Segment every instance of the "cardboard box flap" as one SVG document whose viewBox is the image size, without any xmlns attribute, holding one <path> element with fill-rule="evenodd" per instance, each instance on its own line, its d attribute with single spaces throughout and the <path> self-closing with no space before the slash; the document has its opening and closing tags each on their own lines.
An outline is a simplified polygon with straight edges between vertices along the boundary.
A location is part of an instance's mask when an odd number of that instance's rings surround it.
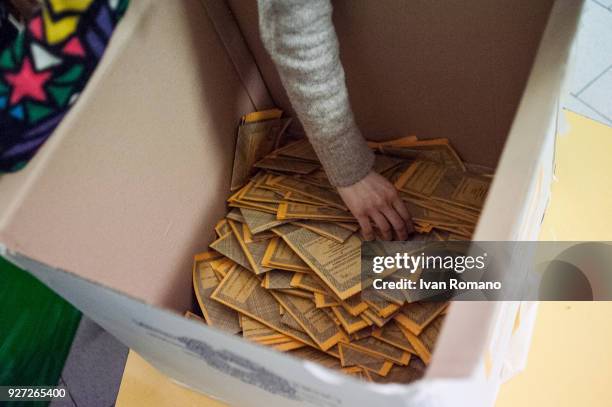
<svg viewBox="0 0 612 407">
<path fill-rule="evenodd" d="M 45 265 L 20 256 L 9 255 L 10 260 L 29 270 L 39 279 L 68 299 L 97 323 L 142 355 L 153 365 L 183 384 L 216 397 L 237 406 L 266 406 L 270 407 L 309 406 L 341 407 L 351 405 L 412 405 L 419 397 L 419 382 L 408 386 L 367 384 L 341 373 L 332 371 L 310 362 L 288 357 L 284 354 L 224 333 L 176 314 L 146 304 L 115 291 L 62 271 L 52 269 Z"/>
<path fill-rule="evenodd" d="M 190 271 L 193 254 L 205 249 L 212 236 L 214 225 L 224 211 L 224 198 L 227 194 L 234 151 L 235 128 L 240 117 L 254 109 L 200 2 L 196 0 L 173 2 L 134 0 L 114 35 L 103 59 L 79 101 L 23 173 L 2 176 L 0 207 L 0 240 L 8 249 L 58 268 L 75 272 L 87 278 L 151 303 L 183 310 L 191 306 Z"/>
</svg>

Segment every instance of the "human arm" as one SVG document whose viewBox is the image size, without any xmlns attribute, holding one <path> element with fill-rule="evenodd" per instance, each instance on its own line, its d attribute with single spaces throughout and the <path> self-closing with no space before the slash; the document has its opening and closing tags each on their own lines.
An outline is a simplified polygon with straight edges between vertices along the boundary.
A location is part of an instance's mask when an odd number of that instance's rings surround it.
<svg viewBox="0 0 612 407">
<path fill-rule="evenodd" d="M 369 240 L 374 237 L 372 221 L 382 238 L 390 240 L 394 229 L 397 238 L 403 240 L 411 230 L 412 225 L 409 214 L 392 184 L 387 180 L 373 171 L 374 155 L 357 127 L 349 101 L 344 72 L 340 59 L 338 41 L 332 21 L 332 7 L 329 0 L 258 0 L 261 37 L 276 66 L 283 84 L 300 121 L 332 184 L 337 187 L 342 198 L 360 224 L 364 237 Z"/>
</svg>

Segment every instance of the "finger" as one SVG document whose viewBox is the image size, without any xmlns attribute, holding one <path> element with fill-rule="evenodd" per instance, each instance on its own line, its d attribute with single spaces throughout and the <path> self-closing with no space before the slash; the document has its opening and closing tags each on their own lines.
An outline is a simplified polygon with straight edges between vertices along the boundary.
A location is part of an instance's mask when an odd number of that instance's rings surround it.
<svg viewBox="0 0 612 407">
<path fill-rule="evenodd" d="M 396 196 L 391 202 L 391 205 L 397 212 L 405 222 L 411 222 L 411 215 L 407 208 L 405 203 L 398 197 L 400 196 Z"/>
<path fill-rule="evenodd" d="M 407 234 L 410 234 L 414 233 L 414 227 L 411 215 L 407 208 L 405 203 L 398 197 L 391 202 L 393 207 L 405 222 Z"/>
<path fill-rule="evenodd" d="M 381 211 L 393 228 L 393 229 L 398 240 L 406 240 L 408 236 L 406 227 L 406 223 L 398 213 L 392 206 L 387 206 Z"/>
<path fill-rule="evenodd" d="M 377 211 L 372 211 L 369 215 L 374 222 L 383 240 L 388 240 L 386 241 L 392 240 L 392 229 L 389 223 L 385 217 L 381 212 Z"/>
<path fill-rule="evenodd" d="M 374 240 L 374 234 L 372 226 L 370 220 L 367 216 L 357 216 L 356 218 L 359 224 L 361 229 L 361 233 L 364 240 L 369 241 Z"/>
</svg>

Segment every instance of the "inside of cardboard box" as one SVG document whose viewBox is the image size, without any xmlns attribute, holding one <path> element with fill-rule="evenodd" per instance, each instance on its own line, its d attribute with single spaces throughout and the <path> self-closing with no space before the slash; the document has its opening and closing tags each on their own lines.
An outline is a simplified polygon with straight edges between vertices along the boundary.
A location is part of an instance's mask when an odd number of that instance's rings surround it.
<svg viewBox="0 0 612 407">
<path fill-rule="evenodd" d="M 254 110 L 200 3 L 194 0 L 176 3 L 134 1 L 117 33 L 98 72 L 70 115 L 24 173 L 0 178 L 0 189 L 18 177 L 30 177 L 26 185 L 13 190 L 24 200 L 7 202 L 3 210 L 2 239 L 25 255 L 69 271 L 155 305 L 182 312 L 192 304 L 191 269 L 193 254 L 203 251 L 212 240 L 214 225 L 223 215 L 233 157 L 233 138 L 240 115 Z M 335 16 L 351 98 L 358 122 L 367 138 L 380 140 L 415 134 L 422 138 L 448 137 L 465 161 L 494 167 L 501 153 L 553 1 L 543 0 L 455 3 L 396 1 L 382 2 L 335 1 Z M 255 1 L 228 1 L 276 104 L 293 117 L 292 110 L 272 64 L 259 41 Z M 161 164 L 164 174 L 152 167 L 152 163 Z M 167 141 L 180 133 L 181 140 Z M 83 154 L 84 147 L 95 155 Z"/>
<path fill-rule="evenodd" d="M 552 1 L 519 4 L 507 2 L 493 6 L 483 2 L 450 10 L 432 4 L 415 9 L 403 3 L 388 2 L 383 6 L 366 3 L 350 4 L 336 1 L 334 18 L 338 31 L 351 99 L 359 124 L 368 139 L 379 141 L 395 139 L 403 135 L 415 133 L 424 138 L 447 137 L 465 161 L 482 167 L 495 168 L 511 124 L 552 5 Z M 229 0 L 230 4 L 277 105 L 292 116 L 292 110 L 275 71 L 259 40 L 257 29 L 257 17 L 254 1 L 240 2 Z M 393 43 L 390 38 L 409 38 L 404 44 Z M 299 125 L 290 130 L 300 133 Z M 484 39 L 483 32 L 494 33 Z M 394 24 L 379 24 L 391 20 Z M 199 309 L 194 300 L 194 310 Z"/>
<path fill-rule="evenodd" d="M 342 359 L 343 371 L 371 381 L 408 383 L 423 374 L 431 359 L 432 350 L 443 324 L 448 304 L 444 302 L 418 302 L 406 291 L 380 296 L 372 290 L 364 295 L 360 274 L 359 255 L 361 242 L 356 233 L 358 225 L 326 178 L 314 151 L 306 139 L 298 139 L 256 159 L 247 165 L 235 166 L 232 178 L 232 192 L 227 196 L 228 212 L 215 226 L 216 237 L 207 251 L 194 255 L 193 283 L 198 302 L 186 316 L 256 343 L 337 369 Z M 375 169 L 397 187 L 400 196 L 412 213 L 416 233 L 411 239 L 422 241 L 470 240 L 493 174 L 491 169 L 462 162 L 446 139 L 418 140 L 414 135 L 390 141 L 368 143 L 376 153 Z M 275 140 L 284 127 L 280 109 L 273 109 L 278 116 L 248 122 L 248 117 L 267 117 L 271 111 L 254 113 L 244 117 L 239 128 L 236 155 L 248 163 L 252 151 L 244 146 L 257 143 L 263 133 L 268 133 L 265 139 Z M 352 357 L 371 350 L 376 358 L 381 358 L 378 348 L 383 348 L 389 357 L 375 379 L 360 365 L 346 368 L 344 354 L 350 350 L 355 352 Z M 335 336 L 320 342 L 313 320 Z M 460 190 L 471 192 L 450 197 Z M 250 175 L 239 170 L 250 168 Z"/>
</svg>

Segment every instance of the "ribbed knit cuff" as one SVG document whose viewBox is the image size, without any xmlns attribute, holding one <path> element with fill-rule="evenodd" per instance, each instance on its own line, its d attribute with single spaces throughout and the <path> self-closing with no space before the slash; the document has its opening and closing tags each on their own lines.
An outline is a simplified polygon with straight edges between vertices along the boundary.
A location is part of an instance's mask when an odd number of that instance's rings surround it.
<svg viewBox="0 0 612 407">
<path fill-rule="evenodd" d="M 373 151 L 368 147 L 366 142 L 359 131 L 355 126 L 347 133 L 339 137 L 335 137 L 325 141 L 317 139 L 311 141 L 316 152 L 325 170 L 331 184 L 337 187 L 344 187 L 352 185 L 361 180 L 370 172 L 373 166 L 375 157 Z"/>
</svg>

